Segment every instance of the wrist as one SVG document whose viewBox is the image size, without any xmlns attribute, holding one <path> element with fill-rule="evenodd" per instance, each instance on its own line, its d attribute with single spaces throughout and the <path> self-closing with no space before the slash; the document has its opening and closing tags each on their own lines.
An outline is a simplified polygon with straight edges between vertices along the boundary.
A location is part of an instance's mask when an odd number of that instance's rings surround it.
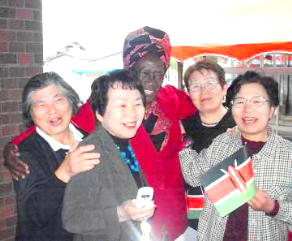
<svg viewBox="0 0 292 241">
<path fill-rule="evenodd" d="M 279 210 L 279 206 L 280 208 L 279 203 L 277 200 L 274 200 L 274 205 L 272 209 L 270 210 L 272 211 L 266 212 L 266 215 L 272 217 L 276 216 Z"/>
<path fill-rule="evenodd" d="M 124 210 L 122 205 L 121 205 L 117 207 L 117 214 L 119 222 L 123 222 L 128 220 L 129 219 L 128 216 Z"/>
<path fill-rule="evenodd" d="M 70 179 L 70 175 L 68 175 L 66 171 L 65 171 L 60 168 L 58 168 L 55 172 L 55 176 L 60 180 L 63 182 L 68 183 Z"/>
</svg>

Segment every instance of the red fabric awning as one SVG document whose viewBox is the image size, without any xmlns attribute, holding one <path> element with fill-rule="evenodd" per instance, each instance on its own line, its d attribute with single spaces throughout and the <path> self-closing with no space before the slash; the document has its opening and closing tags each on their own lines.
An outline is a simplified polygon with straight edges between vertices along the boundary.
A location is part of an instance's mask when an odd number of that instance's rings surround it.
<svg viewBox="0 0 292 241">
<path fill-rule="evenodd" d="M 230 45 L 210 47 L 181 46 L 172 46 L 171 56 L 182 62 L 190 58 L 196 57 L 202 55 L 220 55 L 236 59 L 242 61 L 249 59 L 255 56 L 263 53 L 272 52 L 283 52 L 292 53 L 292 42 L 280 42 L 278 43 L 268 43 L 248 44 L 244 44 Z"/>
</svg>

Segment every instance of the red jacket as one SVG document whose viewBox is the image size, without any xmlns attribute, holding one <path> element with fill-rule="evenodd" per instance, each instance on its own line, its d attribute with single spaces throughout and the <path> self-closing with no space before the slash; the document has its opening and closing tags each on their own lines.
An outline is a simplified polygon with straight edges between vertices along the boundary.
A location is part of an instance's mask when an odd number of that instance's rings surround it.
<svg viewBox="0 0 292 241">
<path fill-rule="evenodd" d="M 196 110 L 190 99 L 185 92 L 178 90 L 171 86 L 167 86 L 160 89 L 157 95 L 157 99 L 164 112 L 171 122 L 169 141 L 162 151 L 157 152 L 150 138 L 146 132 L 145 128 L 141 125 L 135 137 L 130 141 L 147 182 L 149 186 L 154 187 L 155 203 L 157 207 L 151 222 L 153 231 L 160 240 L 164 229 L 167 231 L 169 240 L 172 241 L 185 231 L 188 225 L 186 209 L 185 190 L 178 155 L 182 144 L 182 140 L 179 120 L 195 114 Z M 81 129 L 90 133 L 95 127 L 95 118 L 90 105 L 90 99 L 80 109 L 77 116 L 72 118 L 72 122 Z M 20 143 L 34 128 L 34 127 L 12 140 L 14 144 Z"/>
<path fill-rule="evenodd" d="M 166 146 L 159 152 L 157 152 L 143 125 L 140 127 L 136 135 L 131 141 L 133 149 L 149 185 L 154 188 L 155 202 L 157 208 L 152 219 L 152 229 L 160 241 L 163 228 L 163 223 L 165 223 L 169 240 L 174 240 L 185 231 L 188 225 L 187 218 L 185 194 L 185 189 L 178 156 L 182 143 L 182 138 L 179 120 L 194 114 L 195 109 L 188 96 L 183 92 L 171 87 L 162 88 L 157 94 L 157 99 L 166 116 L 170 119 L 171 123 L 169 140 Z"/>
</svg>

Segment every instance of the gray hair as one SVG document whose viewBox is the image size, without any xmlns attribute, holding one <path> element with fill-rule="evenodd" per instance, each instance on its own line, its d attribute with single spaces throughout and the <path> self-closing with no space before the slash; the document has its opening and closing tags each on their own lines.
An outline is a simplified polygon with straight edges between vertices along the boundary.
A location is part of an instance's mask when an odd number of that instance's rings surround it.
<svg viewBox="0 0 292 241">
<path fill-rule="evenodd" d="M 73 111 L 73 115 L 77 114 L 79 107 L 80 99 L 78 95 L 74 89 L 55 72 L 46 72 L 34 76 L 30 78 L 24 88 L 22 96 L 22 112 L 24 122 L 27 127 L 35 124 L 32 118 L 31 112 L 32 100 L 32 96 L 35 92 L 51 85 L 55 85 L 59 87 L 65 96 L 68 100 L 71 106 Z"/>
</svg>

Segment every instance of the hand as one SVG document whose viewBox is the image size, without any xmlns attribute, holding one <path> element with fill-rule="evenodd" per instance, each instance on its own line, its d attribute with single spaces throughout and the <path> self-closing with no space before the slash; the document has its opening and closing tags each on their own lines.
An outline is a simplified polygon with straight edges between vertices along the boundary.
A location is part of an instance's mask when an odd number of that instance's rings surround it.
<svg viewBox="0 0 292 241">
<path fill-rule="evenodd" d="M 129 220 L 139 221 L 143 221 L 153 216 L 154 212 L 156 207 L 153 201 L 152 201 L 150 206 L 140 208 L 136 207 L 135 202 L 137 201 L 134 199 L 132 200 L 128 200 L 126 201 L 121 205 L 117 207 L 117 212 L 120 223 L 121 222 Z"/>
<path fill-rule="evenodd" d="M 10 172 L 11 175 L 13 179 L 18 180 L 18 178 L 25 178 L 28 173 L 29 175 L 29 169 L 28 165 L 19 159 L 19 156 L 18 147 L 13 145 L 12 143 L 7 143 L 4 147 L 3 152 L 4 164 Z"/>
<path fill-rule="evenodd" d="M 229 128 L 225 131 L 228 133 L 234 135 L 238 132 L 240 132 L 240 131 L 237 126 L 232 127 L 234 128 Z"/>
<path fill-rule="evenodd" d="M 273 199 L 265 192 L 257 189 L 255 196 L 249 201 L 248 202 L 249 205 L 253 210 L 258 211 L 263 211 L 266 213 L 271 213 L 274 208 L 275 204 L 275 200 Z"/>
<path fill-rule="evenodd" d="M 94 148 L 94 145 L 78 146 L 78 141 L 76 141 L 71 147 L 69 151 L 64 160 L 59 167 L 55 172 L 55 175 L 62 181 L 67 183 L 70 179 L 73 176 L 78 173 L 90 170 L 96 165 L 100 163 L 99 156 L 100 158 L 100 154 L 91 152 Z"/>
</svg>

